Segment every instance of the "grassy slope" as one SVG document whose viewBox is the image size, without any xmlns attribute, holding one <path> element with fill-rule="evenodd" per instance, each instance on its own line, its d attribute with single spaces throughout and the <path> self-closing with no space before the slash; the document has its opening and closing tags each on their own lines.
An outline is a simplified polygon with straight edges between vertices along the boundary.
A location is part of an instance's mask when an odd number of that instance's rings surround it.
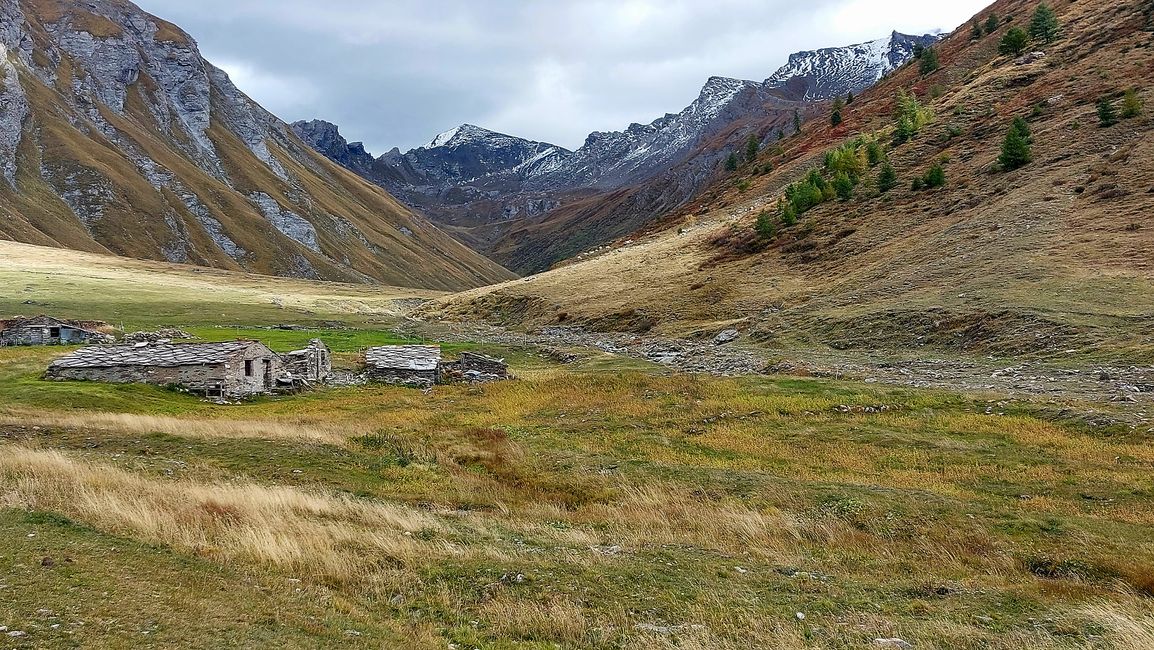
<svg viewBox="0 0 1154 650">
<path fill-rule="evenodd" d="M 23 85 L 32 111 L 20 148 L 16 189 L 0 183 L 0 209 L 7 215 L 0 227 L 0 238 L 145 259 L 166 259 L 166 251 L 181 251 L 189 262 L 213 267 L 299 277 L 303 267 L 314 269 L 316 277 L 330 280 L 364 282 L 371 279 L 390 284 L 448 290 L 473 287 L 511 278 L 512 274 L 416 216 L 385 193 L 321 157 L 289 134 L 287 149 L 268 143 L 291 179 L 279 179 L 221 120 L 227 109 L 214 99 L 212 124 L 207 132 L 228 176 L 222 180 L 211 175 L 180 146 L 191 139 L 179 126 L 161 127 L 148 106 L 156 101 L 156 82 L 146 73 L 128 87 L 122 114 L 96 102 L 101 118 L 117 131 L 117 143 L 105 137 L 77 106 L 69 80 L 85 73 L 66 55 L 53 67 L 59 80 L 51 88 L 18 63 L 19 78 L 4 81 Z M 103 38 L 120 36 L 109 19 L 56 2 L 25 0 L 30 36 L 38 48 L 34 56 L 47 66 L 43 52 L 53 47 L 46 25 L 62 20 Z M 248 197 L 256 191 L 269 195 L 282 207 L 304 217 L 316 227 L 320 254 L 304 247 L 278 232 Z M 238 261 L 228 256 L 211 239 L 179 195 L 186 191 L 196 196 L 230 239 L 247 253 Z M 129 149 L 145 155 L 173 177 L 172 187 L 156 188 L 131 159 Z M 98 187 L 100 194 L 85 211 L 86 225 L 60 197 L 78 188 Z M 160 39 L 179 43 L 180 32 L 162 21 Z M 362 235 L 353 235 L 350 224 Z"/>
<path fill-rule="evenodd" d="M 839 129 L 817 120 L 760 161 L 776 169 L 763 177 L 744 171 L 714 189 L 666 229 L 634 243 L 529 279 L 452 296 L 442 314 L 531 325 L 604 321 L 605 316 L 632 312 L 657 322 L 659 331 L 680 334 L 735 325 L 781 347 L 830 345 L 841 348 L 909 350 L 924 345 L 941 350 L 993 353 L 1100 351 L 1112 358 L 1154 360 L 1154 341 L 1147 326 L 1154 313 L 1154 226 L 1149 220 L 1154 177 L 1151 109 L 1110 129 L 1097 128 L 1096 100 L 1136 85 L 1147 104 L 1154 102 L 1148 87 L 1152 34 L 1143 30 L 1142 3 L 1116 0 L 1099 3 L 1055 3 L 1065 33 L 1040 62 L 1020 66 L 996 53 L 1001 31 L 972 43 L 967 24 L 940 46 L 943 69 L 923 79 L 914 65 L 897 72 L 853 103 Z M 751 229 L 758 211 L 773 208 L 784 186 L 820 164 L 823 153 L 859 133 L 886 132 L 899 89 L 914 89 L 937 116 L 915 141 L 889 150 L 902 185 L 885 196 L 876 196 L 870 177 L 848 204 L 830 203 L 806 213 L 798 226 L 782 230 L 772 243 L 757 252 Z M 991 171 L 1011 119 L 1030 116 L 1036 162 L 1014 173 Z M 912 193 L 908 183 L 944 156 L 949 185 L 938 191 Z M 993 9 L 1023 26 L 1035 6 L 1033 2 L 1002 0 Z M 949 126 L 961 133 L 948 138 Z"/>
<path fill-rule="evenodd" d="M 223 407 L 155 387 L 43 382 L 39 373 L 62 349 L 0 349 L 0 547 L 0 624 L 30 636 L 5 642 L 14 647 L 218 647 L 222 646 L 353 647 L 618 648 L 866 647 L 877 637 L 899 636 L 924 648 L 1144 648 L 1154 637 L 1150 431 L 1086 425 L 1079 403 L 1058 412 L 1028 403 L 834 381 L 671 377 L 658 367 L 601 355 L 564 367 L 524 350 L 495 351 L 509 357 L 521 381 L 482 387 L 439 387 L 431 393 L 388 387 L 338 388 Z M 256 330 L 252 326 L 284 320 L 346 320 L 356 329 L 321 332 L 347 365 L 363 345 L 396 340 L 372 321 L 391 320 L 392 299 L 407 295 L 162 265 L 6 244 L 0 276 L 18 295 L 0 297 L 2 311 L 26 295 L 66 314 L 189 327 L 209 339 L 258 334 L 279 350 L 295 347 L 318 332 Z"/>
</svg>

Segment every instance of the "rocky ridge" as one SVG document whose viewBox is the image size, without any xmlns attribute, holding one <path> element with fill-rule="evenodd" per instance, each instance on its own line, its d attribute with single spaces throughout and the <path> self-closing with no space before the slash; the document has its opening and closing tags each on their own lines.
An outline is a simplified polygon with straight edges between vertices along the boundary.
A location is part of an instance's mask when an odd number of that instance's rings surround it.
<svg viewBox="0 0 1154 650">
<path fill-rule="evenodd" d="M 469 243 L 521 272 L 537 271 L 579 251 L 570 246 L 555 247 L 542 239 L 572 240 L 590 248 L 639 228 L 637 215 L 655 216 L 684 203 L 711 179 L 730 148 L 740 145 L 751 131 L 766 142 L 792 121 L 794 111 L 848 92 L 859 92 L 913 57 L 915 46 L 936 43 L 937 37 L 896 34 L 865 44 L 793 54 L 787 64 L 764 82 L 718 77 L 709 78 L 694 102 L 680 112 L 667 114 L 648 124 L 633 124 L 621 131 L 593 132 L 577 151 L 497 133 L 466 124 L 435 137 L 427 144 L 403 154 L 395 149 L 375 159 L 358 143 L 345 143 L 334 124 L 318 121 L 294 123 L 297 133 L 325 155 L 378 184 L 438 222 L 452 228 Z M 520 229 L 523 224 L 547 220 L 558 208 L 587 201 L 592 197 L 634 187 L 635 198 L 614 208 L 624 228 L 593 228 L 602 236 L 544 235 Z M 661 202 L 646 198 L 647 193 L 661 195 Z M 647 191 L 650 182 L 660 186 L 660 191 Z"/>
<path fill-rule="evenodd" d="M 177 27 L 120 0 L 75 3 L 58 0 L 14 0 L 0 4 L 0 173 L 0 209 L 9 217 L 0 224 L 0 237 L 30 243 L 299 277 L 364 282 L 377 281 L 449 289 L 477 286 L 511 275 L 462 246 L 375 188 L 336 166 L 304 144 L 289 127 L 238 90 L 226 73 L 204 59 L 192 38 Z"/>
</svg>

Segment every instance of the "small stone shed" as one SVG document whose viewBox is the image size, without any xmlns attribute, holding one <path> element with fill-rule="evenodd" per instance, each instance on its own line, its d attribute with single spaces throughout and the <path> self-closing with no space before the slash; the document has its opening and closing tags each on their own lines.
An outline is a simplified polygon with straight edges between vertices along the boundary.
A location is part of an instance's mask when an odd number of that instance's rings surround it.
<svg viewBox="0 0 1154 650">
<path fill-rule="evenodd" d="M 7 320 L 0 320 L 0 346 L 30 346 L 51 345 L 95 344 L 112 343 L 114 338 L 100 329 L 110 329 L 105 323 L 68 321 L 42 315 L 30 318 L 19 317 Z"/>
<path fill-rule="evenodd" d="M 312 339 L 307 347 L 301 350 L 293 351 L 283 355 L 283 370 L 295 380 L 299 380 L 311 385 L 323 382 L 332 375 L 332 362 L 331 351 L 327 345 L 319 339 Z"/>
<path fill-rule="evenodd" d="M 160 344 L 139 344 L 128 346 L 87 347 L 54 361 L 47 370 L 45 378 L 58 381 L 79 380 L 180 386 L 188 390 L 212 396 L 235 398 L 273 392 L 277 375 L 281 372 L 280 356 L 258 341 L 234 341 L 221 343 Z"/>
<path fill-rule="evenodd" d="M 461 352 L 457 361 L 442 363 L 442 381 L 465 381 L 473 383 L 510 380 L 507 363 L 503 360 L 488 356 L 471 352 Z"/>
<path fill-rule="evenodd" d="M 385 346 L 370 348 L 365 352 L 365 375 L 368 380 L 387 383 L 422 386 L 431 386 L 441 381 L 441 351 L 439 346 L 409 345 L 405 346 Z"/>
</svg>

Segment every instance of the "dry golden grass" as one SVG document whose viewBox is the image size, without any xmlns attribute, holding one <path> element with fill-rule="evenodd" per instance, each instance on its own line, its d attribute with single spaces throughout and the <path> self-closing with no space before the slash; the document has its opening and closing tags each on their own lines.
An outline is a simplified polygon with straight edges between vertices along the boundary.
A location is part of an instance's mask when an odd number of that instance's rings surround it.
<svg viewBox="0 0 1154 650">
<path fill-rule="evenodd" d="M 9 446 L 0 460 L 0 503 L 3 507 L 55 511 L 105 530 L 229 562 L 242 560 L 273 565 L 325 580 L 372 582 L 370 575 L 392 565 L 403 565 L 432 554 L 451 555 L 458 552 L 450 546 L 421 543 L 411 536 L 421 530 L 444 530 L 437 518 L 405 507 L 366 503 L 293 489 L 243 484 L 204 484 L 152 481 L 116 468 L 79 462 L 60 453 Z"/>
<path fill-rule="evenodd" d="M 262 421 L 217 419 L 202 419 L 105 412 L 61 413 L 15 409 L 0 409 L 0 425 L 22 426 L 33 422 L 42 427 L 81 429 L 91 429 L 127 434 L 143 434 L 159 432 L 180 436 L 209 439 L 243 439 L 282 440 L 339 445 L 346 444 L 350 438 L 368 433 L 367 429 L 357 428 L 355 424 L 310 423 L 267 420 Z"/>
</svg>

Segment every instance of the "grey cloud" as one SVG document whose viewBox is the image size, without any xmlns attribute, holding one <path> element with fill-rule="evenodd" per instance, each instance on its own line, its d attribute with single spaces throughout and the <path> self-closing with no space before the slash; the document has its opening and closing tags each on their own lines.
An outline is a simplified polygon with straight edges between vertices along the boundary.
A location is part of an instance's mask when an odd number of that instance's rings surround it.
<svg viewBox="0 0 1154 650">
<path fill-rule="evenodd" d="M 244 91 L 286 120 L 321 118 L 336 122 L 349 140 L 363 140 L 371 151 L 418 146 L 437 133 L 464 122 L 575 148 L 589 131 L 617 129 L 681 109 L 693 99 L 704 80 L 713 74 L 761 80 L 771 74 L 792 51 L 847 44 L 882 37 L 891 31 L 920 32 L 957 27 L 986 3 L 982 0 L 929 3 L 911 0 L 553 0 L 548 2 L 437 0 L 136 0 L 144 9 L 182 26 L 198 40 L 206 57 L 228 70 Z"/>
</svg>

